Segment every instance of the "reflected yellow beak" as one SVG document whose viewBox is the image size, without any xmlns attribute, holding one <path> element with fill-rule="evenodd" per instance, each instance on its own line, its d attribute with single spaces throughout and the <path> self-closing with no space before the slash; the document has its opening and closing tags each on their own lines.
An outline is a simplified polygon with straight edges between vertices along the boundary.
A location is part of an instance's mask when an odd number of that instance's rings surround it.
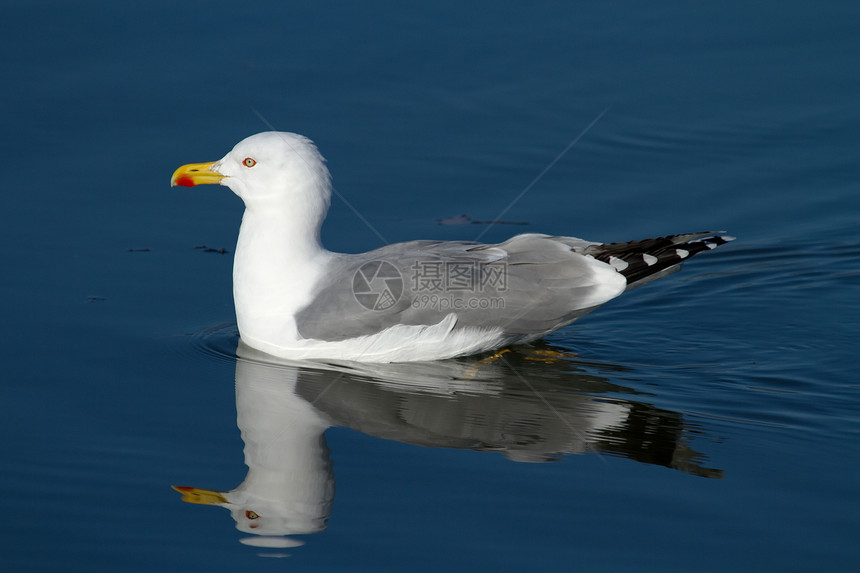
<svg viewBox="0 0 860 573">
<path fill-rule="evenodd" d="M 189 187 L 200 184 L 211 184 L 218 183 L 225 177 L 212 169 L 215 163 L 211 162 L 209 163 L 189 164 L 179 167 L 173 174 L 171 178 L 171 186 L 184 186 Z"/>
<path fill-rule="evenodd" d="M 182 494 L 182 501 L 190 503 L 208 505 L 218 505 L 228 503 L 228 502 L 221 492 L 184 486 L 170 486 L 176 491 Z"/>
</svg>

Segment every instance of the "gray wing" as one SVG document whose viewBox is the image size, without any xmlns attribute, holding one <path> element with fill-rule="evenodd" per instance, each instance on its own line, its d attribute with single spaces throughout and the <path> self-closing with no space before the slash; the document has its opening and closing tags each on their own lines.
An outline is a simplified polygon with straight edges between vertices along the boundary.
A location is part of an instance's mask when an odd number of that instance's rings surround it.
<svg viewBox="0 0 860 573">
<path fill-rule="evenodd" d="M 563 326 L 622 292 L 626 286 L 624 278 L 609 265 L 580 252 L 594 244 L 575 238 L 528 234 L 494 245 L 465 242 L 416 241 L 391 245 L 360 255 L 339 255 L 331 260 L 312 302 L 296 315 L 297 327 L 302 337 L 330 341 L 336 341 L 375 333 L 397 324 L 416 325 L 434 325 L 451 313 L 457 314 L 457 327 L 499 328 L 512 339 L 537 337 Z"/>
</svg>

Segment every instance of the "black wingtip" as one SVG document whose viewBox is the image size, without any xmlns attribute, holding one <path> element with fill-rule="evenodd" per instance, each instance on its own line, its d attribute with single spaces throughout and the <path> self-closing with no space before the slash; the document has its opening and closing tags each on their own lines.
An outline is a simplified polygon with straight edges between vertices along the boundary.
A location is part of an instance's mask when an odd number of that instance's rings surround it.
<svg viewBox="0 0 860 573">
<path fill-rule="evenodd" d="M 590 245 L 584 253 L 611 265 L 626 278 L 629 286 L 634 286 L 665 275 L 667 270 L 702 252 L 711 250 L 736 239 L 722 231 L 710 231 L 706 232 L 673 235 L 636 241 Z"/>
</svg>

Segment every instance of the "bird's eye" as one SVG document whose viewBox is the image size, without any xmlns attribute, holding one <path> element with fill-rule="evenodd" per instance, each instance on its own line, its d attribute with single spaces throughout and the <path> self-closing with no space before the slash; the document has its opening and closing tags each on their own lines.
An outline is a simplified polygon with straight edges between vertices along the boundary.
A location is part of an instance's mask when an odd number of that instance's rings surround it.
<svg viewBox="0 0 860 573">
<path fill-rule="evenodd" d="M 256 161 L 252 158 L 250 157 L 246 157 L 243 162 L 244 166 L 248 167 L 249 168 L 253 167 L 256 165 Z"/>
<path fill-rule="evenodd" d="M 251 510 L 247 510 L 245 513 L 247 518 L 251 520 L 259 519 L 259 515 L 255 512 Z"/>
</svg>

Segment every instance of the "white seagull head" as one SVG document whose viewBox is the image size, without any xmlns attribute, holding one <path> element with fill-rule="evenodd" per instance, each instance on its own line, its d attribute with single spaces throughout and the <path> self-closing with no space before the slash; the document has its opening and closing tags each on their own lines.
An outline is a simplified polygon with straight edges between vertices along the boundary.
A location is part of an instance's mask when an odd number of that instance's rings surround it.
<svg viewBox="0 0 860 573">
<path fill-rule="evenodd" d="M 325 160 L 311 141 L 304 136 L 292 133 L 271 131 L 253 135 L 241 141 L 225 156 L 219 161 L 184 165 L 176 170 L 171 179 L 171 185 L 189 186 L 218 183 L 229 188 L 245 202 L 246 207 L 281 205 L 288 207 L 308 200 L 328 206 L 331 190 L 329 171 L 325 165 Z"/>
</svg>

